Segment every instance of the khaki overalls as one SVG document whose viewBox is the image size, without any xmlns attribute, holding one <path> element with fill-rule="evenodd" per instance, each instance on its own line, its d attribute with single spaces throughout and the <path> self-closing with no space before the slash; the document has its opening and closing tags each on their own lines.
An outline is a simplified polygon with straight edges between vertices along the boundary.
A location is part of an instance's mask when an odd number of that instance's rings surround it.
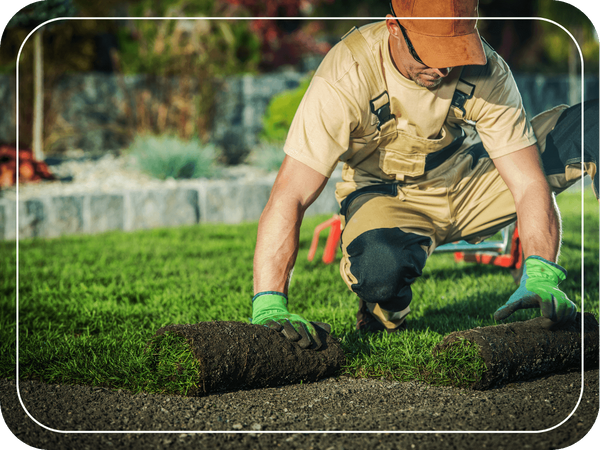
<svg viewBox="0 0 600 450">
<path fill-rule="evenodd" d="M 344 182 L 338 183 L 336 195 L 340 203 L 343 229 L 340 272 L 348 287 L 364 301 L 373 315 L 389 329 L 399 328 L 409 311 L 412 294 L 410 285 L 421 274 L 427 258 L 439 245 L 463 239 L 473 243 L 479 242 L 517 219 L 513 197 L 486 152 L 473 126 L 466 126 L 463 117 L 474 87 L 464 72 L 448 85 L 448 119 L 437 139 L 426 139 L 397 130 L 395 118 L 389 108 L 386 86 L 359 31 L 355 29 L 342 38 L 375 88 L 370 107 L 379 120 L 379 134 L 362 153 L 346 163 L 343 170 Z M 596 172 L 597 156 L 594 161 L 583 165 L 576 160 L 560 173 L 548 177 L 553 190 L 558 193 L 577 181 L 583 170 L 593 177 Z M 533 118 L 532 123 L 541 151 L 545 149 L 546 138 L 568 106 L 562 105 Z M 360 170 L 370 173 L 379 173 L 380 180 L 357 176 Z"/>
</svg>

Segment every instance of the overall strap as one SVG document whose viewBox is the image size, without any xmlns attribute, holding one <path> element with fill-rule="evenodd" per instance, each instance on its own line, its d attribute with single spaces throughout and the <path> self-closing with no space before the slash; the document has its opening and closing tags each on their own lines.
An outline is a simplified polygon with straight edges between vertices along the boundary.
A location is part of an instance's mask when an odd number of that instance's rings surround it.
<svg viewBox="0 0 600 450">
<path fill-rule="evenodd" d="M 394 115 L 391 115 L 390 100 L 386 85 L 380 73 L 376 68 L 377 62 L 371 51 L 365 38 L 357 27 L 353 27 L 347 34 L 342 37 L 342 40 L 358 63 L 364 75 L 366 76 L 369 87 L 375 86 L 377 94 L 371 99 L 370 104 L 371 112 L 376 115 L 379 121 L 377 127 L 380 131 L 382 125 L 390 120 L 394 119 Z"/>
<path fill-rule="evenodd" d="M 473 98 L 473 94 L 475 90 L 475 85 L 461 78 L 458 81 L 452 100 L 451 106 L 455 107 L 462 112 L 463 117 L 467 114 L 464 106 L 467 100 Z"/>
</svg>

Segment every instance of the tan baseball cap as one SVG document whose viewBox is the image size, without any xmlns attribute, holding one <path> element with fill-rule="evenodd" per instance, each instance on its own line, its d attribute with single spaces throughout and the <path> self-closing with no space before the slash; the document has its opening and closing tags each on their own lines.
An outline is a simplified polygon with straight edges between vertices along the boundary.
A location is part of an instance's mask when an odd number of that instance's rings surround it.
<svg viewBox="0 0 600 450">
<path fill-rule="evenodd" d="M 407 35 L 420 59 L 428 66 L 434 68 L 441 68 L 468 65 L 484 65 L 487 61 L 480 36 L 476 27 L 478 14 L 478 0 L 391 0 L 393 12 L 398 18 L 399 23 L 404 27 Z M 449 18 L 447 19 L 415 19 L 432 17 Z"/>
</svg>

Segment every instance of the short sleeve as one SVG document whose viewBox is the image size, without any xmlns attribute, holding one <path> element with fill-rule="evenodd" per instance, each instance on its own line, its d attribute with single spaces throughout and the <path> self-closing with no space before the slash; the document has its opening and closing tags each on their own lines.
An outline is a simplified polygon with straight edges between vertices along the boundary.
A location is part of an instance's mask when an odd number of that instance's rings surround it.
<svg viewBox="0 0 600 450">
<path fill-rule="evenodd" d="M 504 61 L 495 53 L 493 57 L 488 59 L 488 67 L 483 69 L 477 82 L 474 97 L 474 105 L 469 118 L 476 122 L 476 128 L 483 144 L 491 158 L 496 158 L 519 150 L 536 143 L 536 137 L 525 111 L 520 93 L 510 70 Z"/>
<path fill-rule="evenodd" d="M 351 131 L 357 126 L 356 111 L 347 97 L 324 78 L 315 75 L 294 117 L 285 143 L 284 150 L 287 155 L 307 165 L 325 176 L 330 177 L 341 155 L 348 150 Z"/>
</svg>

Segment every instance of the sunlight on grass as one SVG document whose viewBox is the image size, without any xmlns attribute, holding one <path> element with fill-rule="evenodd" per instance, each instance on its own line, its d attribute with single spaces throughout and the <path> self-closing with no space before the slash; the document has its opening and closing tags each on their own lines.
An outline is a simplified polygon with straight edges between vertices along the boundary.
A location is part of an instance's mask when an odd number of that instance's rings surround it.
<svg viewBox="0 0 600 450">
<path fill-rule="evenodd" d="M 20 377 L 50 382 L 100 385 L 137 391 L 185 393 L 197 383 L 197 368 L 186 345 L 175 337 L 153 337 L 157 329 L 169 324 L 219 320 L 247 321 L 251 314 L 252 282 L 252 263 L 257 223 L 234 225 L 211 224 L 125 233 L 115 232 L 92 236 L 72 236 L 46 240 L 32 239 L 20 241 L 19 330 L 19 357 Z M 474 347 L 465 344 L 444 357 L 433 357 L 431 349 L 450 332 L 495 324 L 492 315 L 517 287 L 508 271 L 498 267 L 453 261 L 453 254 L 434 254 L 427 263 L 422 277 L 414 283 L 408 331 L 397 335 L 363 335 L 354 330 L 357 297 L 347 289 L 339 274 L 339 256 L 334 264 L 326 265 L 320 261 L 320 252 L 311 263 L 306 258 L 314 227 L 329 216 L 307 218 L 301 230 L 299 254 L 290 289 L 290 310 L 312 320 L 330 323 L 348 358 L 343 374 L 360 377 L 384 377 L 403 381 L 416 380 L 434 384 L 467 385 L 483 372 Z M 585 254 L 582 266 L 580 193 L 567 192 L 558 197 L 564 222 L 562 251 L 559 263 L 568 269 L 569 275 L 560 286 L 576 304 L 581 304 L 581 273 L 585 274 L 583 299 L 585 310 L 598 315 L 598 204 L 592 194 L 586 193 L 585 225 L 586 229 Z M 16 350 L 15 321 L 16 251 L 14 242 L 1 242 L 2 270 L 7 275 L 0 280 L 0 378 L 15 377 Z M 516 312 L 509 321 L 523 320 L 540 315 L 538 310 Z M 147 342 L 152 342 L 153 351 L 147 351 Z M 321 252 L 327 236 L 323 236 L 320 245 Z"/>
</svg>

